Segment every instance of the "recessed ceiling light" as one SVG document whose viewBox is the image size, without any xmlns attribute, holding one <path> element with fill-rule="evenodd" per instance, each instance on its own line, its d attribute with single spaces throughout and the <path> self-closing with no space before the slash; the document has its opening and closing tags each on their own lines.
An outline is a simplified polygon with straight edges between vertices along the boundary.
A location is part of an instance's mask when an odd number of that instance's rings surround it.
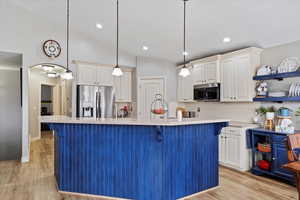
<svg viewBox="0 0 300 200">
<path fill-rule="evenodd" d="M 189 54 L 189 53 L 185 51 L 186 52 L 181 53 L 186 56 Z"/>
<path fill-rule="evenodd" d="M 231 38 L 229 37 L 225 37 L 223 40 L 224 43 L 227 43 L 231 42 Z"/>
<path fill-rule="evenodd" d="M 149 47 L 147 46 L 142 46 L 142 49 L 145 51 L 149 50 Z"/>
<path fill-rule="evenodd" d="M 103 29 L 103 28 L 102 24 L 98 23 L 97 22 L 96 27 L 99 29 Z"/>
</svg>

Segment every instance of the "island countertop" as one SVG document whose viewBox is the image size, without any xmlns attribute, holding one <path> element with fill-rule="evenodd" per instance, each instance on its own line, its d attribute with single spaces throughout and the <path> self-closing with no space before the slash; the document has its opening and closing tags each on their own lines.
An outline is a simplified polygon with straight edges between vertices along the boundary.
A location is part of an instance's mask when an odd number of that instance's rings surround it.
<svg viewBox="0 0 300 200">
<path fill-rule="evenodd" d="M 153 126 L 174 126 L 189 125 L 204 124 L 215 123 L 224 122 L 228 122 L 231 120 L 227 119 L 217 119 L 219 118 L 214 119 L 202 118 L 184 119 L 181 121 L 176 120 L 178 119 L 172 119 L 150 120 L 146 120 L 131 118 L 117 118 L 119 119 L 112 118 L 102 119 L 80 118 L 74 118 L 66 116 L 41 116 L 40 121 L 42 123 L 59 123 L 80 124 L 97 124 L 102 125 L 100 124 L 115 125 L 132 125 Z"/>
</svg>

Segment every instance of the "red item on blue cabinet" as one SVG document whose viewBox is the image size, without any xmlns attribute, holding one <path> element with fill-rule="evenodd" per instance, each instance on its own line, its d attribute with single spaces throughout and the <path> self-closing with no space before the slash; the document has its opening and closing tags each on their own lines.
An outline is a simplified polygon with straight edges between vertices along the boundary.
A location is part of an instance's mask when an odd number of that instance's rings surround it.
<svg viewBox="0 0 300 200">
<path fill-rule="evenodd" d="M 270 170 L 270 166 L 271 166 L 270 162 L 269 162 L 265 160 L 261 160 L 257 162 L 257 166 L 261 169 L 266 170 Z"/>
</svg>

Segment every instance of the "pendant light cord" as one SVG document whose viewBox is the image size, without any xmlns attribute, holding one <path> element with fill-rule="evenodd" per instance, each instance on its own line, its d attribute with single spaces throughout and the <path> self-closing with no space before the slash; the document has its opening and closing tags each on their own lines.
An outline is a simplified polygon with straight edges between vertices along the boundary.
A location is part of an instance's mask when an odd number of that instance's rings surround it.
<svg viewBox="0 0 300 200">
<path fill-rule="evenodd" d="M 117 43 L 116 58 L 116 67 L 119 67 L 119 0 L 117 0 Z"/>
<path fill-rule="evenodd" d="M 67 56 L 66 54 L 67 60 L 67 72 L 69 69 L 69 33 L 70 17 L 70 5 L 69 0 L 67 0 Z"/>
<path fill-rule="evenodd" d="M 183 0 L 184 2 L 184 53 L 183 51 L 184 57 L 184 67 L 186 67 L 186 1 L 188 0 Z"/>
</svg>

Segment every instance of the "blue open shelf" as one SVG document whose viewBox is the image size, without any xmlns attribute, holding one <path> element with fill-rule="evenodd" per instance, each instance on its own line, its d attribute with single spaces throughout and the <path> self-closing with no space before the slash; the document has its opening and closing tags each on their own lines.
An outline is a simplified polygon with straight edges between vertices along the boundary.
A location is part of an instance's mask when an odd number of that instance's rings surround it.
<svg viewBox="0 0 300 200">
<path fill-rule="evenodd" d="M 300 96 L 294 96 L 292 97 L 273 97 L 257 98 L 253 98 L 253 101 L 261 101 L 268 102 L 266 101 L 271 102 L 278 102 L 293 101 L 300 101 Z"/>
<path fill-rule="evenodd" d="M 284 78 L 299 77 L 300 77 L 300 72 L 299 70 L 295 72 L 293 72 L 281 73 L 269 75 L 255 76 L 254 75 L 253 80 L 283 80 Z"/>
</svg>

